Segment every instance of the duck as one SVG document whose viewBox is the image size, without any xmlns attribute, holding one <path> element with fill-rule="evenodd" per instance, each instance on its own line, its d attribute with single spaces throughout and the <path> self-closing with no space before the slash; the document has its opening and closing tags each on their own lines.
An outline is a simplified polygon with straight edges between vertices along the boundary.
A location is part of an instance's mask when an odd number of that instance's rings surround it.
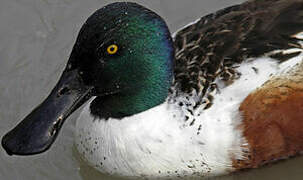
<svg viewBox="0 0 303 180">
<path fill-rule="evenodd" d="M 76 109 L 84 106 L 76 123 L 75 142 L 78 151 L 88 164 L 103 173 L 116 176 L 154 178 L 197 177 L 210 177 L 223 175 L 238 171 L 255 168 L 281 160 L 303 154 L 303 56 L 302 52 L 303 8 L 303 0 L 251 0 L 246 2 L 226 8 L 205 16 L 190 24 L 175 33 L 171 34 L 165 21 L 155 12 L 141 5 L 131 2 L 117 2 L 109 4 L 96 11 L 89 17 L 80 30 L 68 61 L 60 79 L 47 98 L 28 115 L 14 128 L 2 137 L 2 146 L 9 155 L 34 155 L 48 151 L 57 137 L 64 122 Z"/>
</svg>

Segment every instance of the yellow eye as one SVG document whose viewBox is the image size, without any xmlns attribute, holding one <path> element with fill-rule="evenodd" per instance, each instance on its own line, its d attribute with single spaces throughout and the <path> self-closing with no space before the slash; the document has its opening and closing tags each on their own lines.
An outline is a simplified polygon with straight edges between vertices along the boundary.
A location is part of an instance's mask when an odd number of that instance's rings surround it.
<svg viewBox="0 0 303 180">
<path fill-rule="evenodd" d="M 118 46 L 114 44 L 113 44 L 109 46 L 108 46 L 107 50 L 108 54 L 112 54 L 111 55 L 115 54 L 118 50 Z"/>
</svg>

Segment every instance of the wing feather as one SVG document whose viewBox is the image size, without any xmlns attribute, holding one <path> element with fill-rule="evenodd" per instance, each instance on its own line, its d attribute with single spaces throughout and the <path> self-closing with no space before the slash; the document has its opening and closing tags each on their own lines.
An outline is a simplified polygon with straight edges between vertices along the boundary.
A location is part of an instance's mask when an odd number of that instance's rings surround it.
<svg viewBox="0 0 303 180">
<path fill-rule="evenodd" d="M 284 54 L 276 50 L 284 50 L 294 48 L 302 48 L 298 38 L 293 36 L 303 31 L 303 0 L 254 0 L 248 2 L 223 9 L 215 13 L 204 16 L 194 24 L 188 26 L 176 33 L 174 43 L 176 51 L 175 74 L 175 84 L 179 87 L 181 91 L 188 93 L 195 90 L 204 96 L 213 82 L 215 78 L 219 77 L 225 81 L 234 81 L 239 75 L 234 68 L 235 65 L 250 57 L 256 57 L 265 55 L 272 56 L 281 60 L 288 60 L 293 54 Z"/>
</svg>

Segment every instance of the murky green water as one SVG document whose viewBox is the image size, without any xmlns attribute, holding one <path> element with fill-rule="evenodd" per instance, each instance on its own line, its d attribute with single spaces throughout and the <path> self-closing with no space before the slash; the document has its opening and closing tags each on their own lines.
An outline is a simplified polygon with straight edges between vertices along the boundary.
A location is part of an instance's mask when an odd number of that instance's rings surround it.
<svg viewBox="0 0 303 180">
<path fill-rule="evenodd" d="M 115 2 L 112 0 L 0 0 L 0 123 L 0 137 L 9 130 L 46 97 L 56 82 L 65 65 L 78 32 L 82 24 L 90 14 L 107 3 Z M 10 157 L 0 148 L 0 180 L 64 180 L 68 179 L 79 180 L 115 179 L 100 174 L 81 161 L 73 145 L 73 133 L 75 121 L 78 113 L 74 113 L 66 123 L 53 147 L 47 153 L 30 157 Z M 166 20 L 172 32 L 201 16 L 232 4 L 243 2 L 242 0 L 136 0 L 140 3 L 154 10 Z M 303 179 L 303 158 L 297 158 L 256 170 L 219 178 L 221 180 L 237 179 L 241 180 L 254 179 L 292 179 Z"/>
</svg>

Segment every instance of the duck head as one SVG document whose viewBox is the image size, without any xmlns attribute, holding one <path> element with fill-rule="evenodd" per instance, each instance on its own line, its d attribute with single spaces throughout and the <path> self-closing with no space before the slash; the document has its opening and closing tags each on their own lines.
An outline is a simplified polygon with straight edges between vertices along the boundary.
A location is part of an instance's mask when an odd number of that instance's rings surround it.
<svg viewBox="0 0 303 180">
<path fill-rule="evenodd" d="M 65 69 L 60 79 L 48 97 L 39 105 L 14 128 L 3 137 L 2 141 L 2 145 L 8 154 L 23 155 L 28 155 L 37 154 L 48 150 L 56 138 L 66 118 L 89 99 L 94 98 L 90 105 L 91 115 L 104 120 L 111 118 L 121 118 L 142 112 L 163 103 L 167 97 L 173 76 L 173 71 L 174 49 L 170 33 L 166 24 L 160 16 L 150 10 L 143 7 L 135 3 L 120 2 L 108 5 L 98 10 L 92 15 L 87 20 L 81 29 Z"/>
</svg>

